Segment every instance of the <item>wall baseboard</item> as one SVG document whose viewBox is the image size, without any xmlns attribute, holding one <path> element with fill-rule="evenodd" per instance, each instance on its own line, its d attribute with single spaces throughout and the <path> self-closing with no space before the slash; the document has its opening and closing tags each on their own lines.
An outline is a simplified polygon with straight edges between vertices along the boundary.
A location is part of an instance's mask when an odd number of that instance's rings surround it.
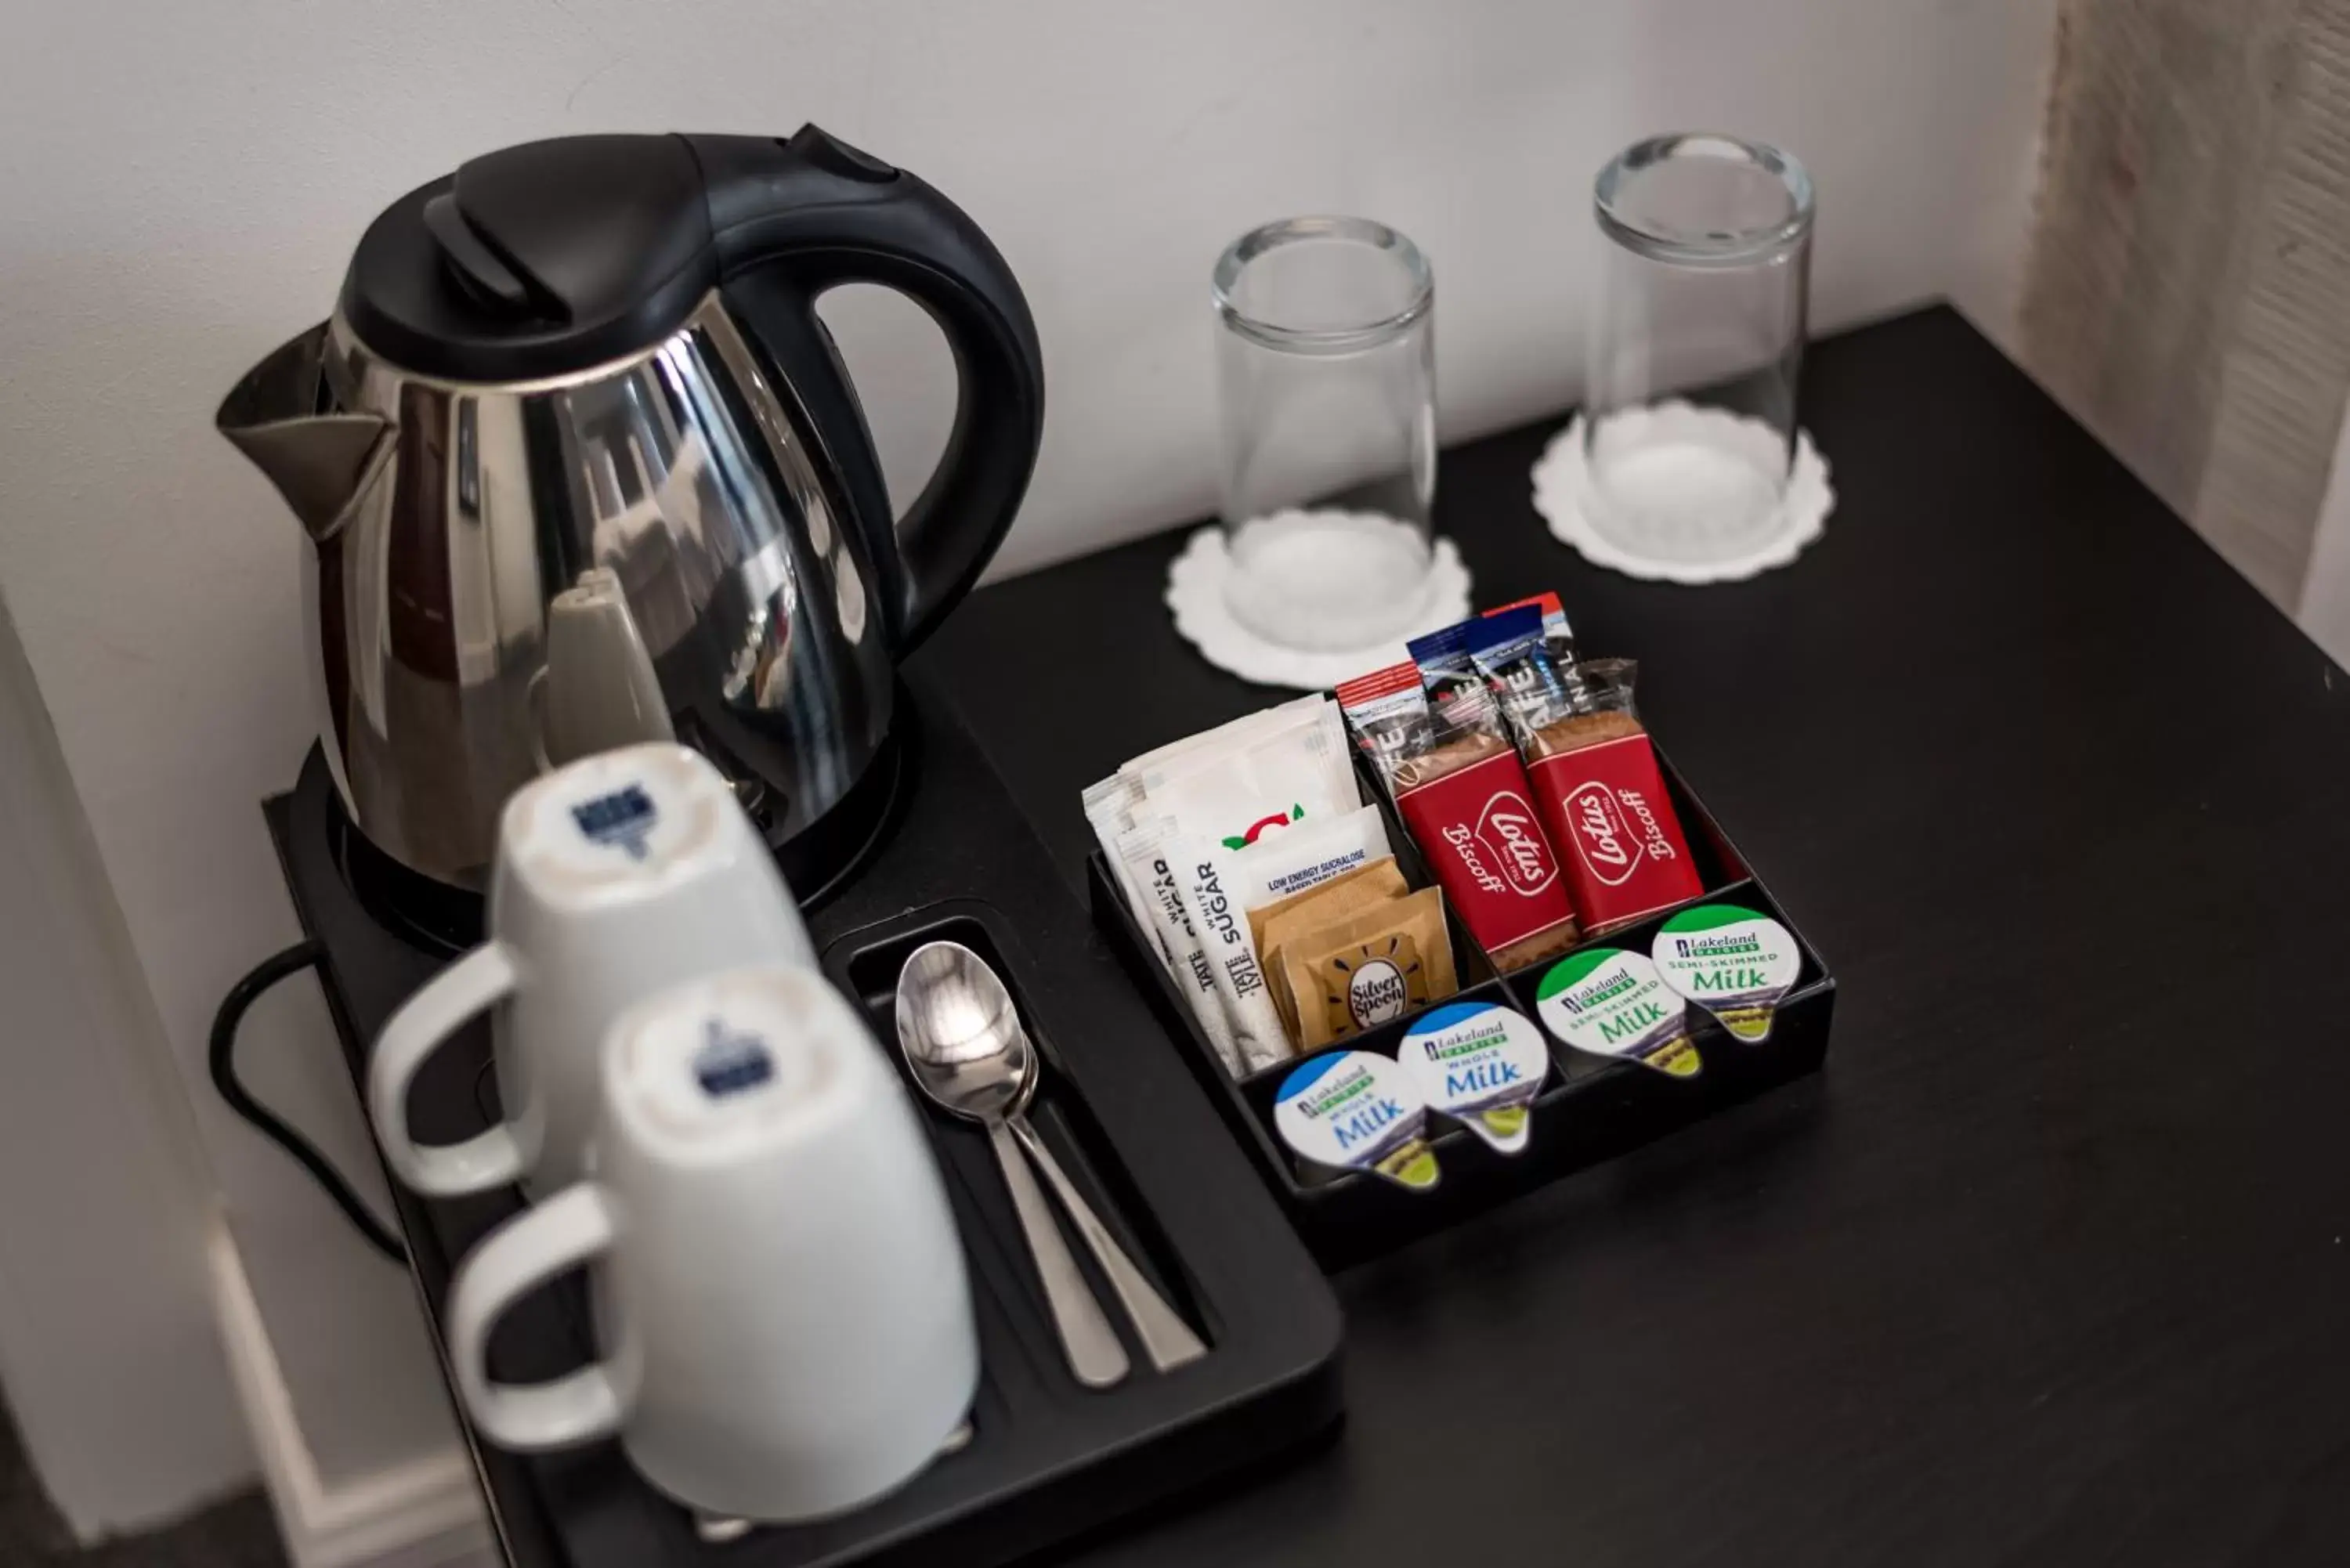
<svg viewBox="0 0 2350 1568">
<path fill-rule="evenodd" d="M 214 1220 L 207 1248 L 216 1309 L 234 1384 L 254 1437 L 265 1480 L 294 1568 L 494 1568 L 501 1561 L 471 1459 L 462 1444 L 332 1489 L 322 1482 L 304 1436 L 233 1236 L 224 1221 Z"/>
</svg>

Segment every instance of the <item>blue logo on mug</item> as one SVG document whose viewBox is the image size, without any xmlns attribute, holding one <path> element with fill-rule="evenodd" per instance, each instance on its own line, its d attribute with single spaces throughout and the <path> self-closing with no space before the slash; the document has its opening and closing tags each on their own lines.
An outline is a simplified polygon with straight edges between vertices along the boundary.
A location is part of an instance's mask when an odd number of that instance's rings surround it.
<svg viewBox="0 0 2350 1568">
<path fill-rule="evenodd" d="M 645 858 L 647 841 L 658 820 L 658 809 L 640 784 L 631 784 L 617 791 L 572 806 L 572 815 L 580 831 L 594 844 L 623 846 L 633 860 Z"/>
<path fill-rule="evenodd" d="M 733 1030 L 721 1019 L 712 1015 L 704 1022 L 704 1043 L 692 1058 L 692 1070 L 703 1091 L 714 1099 L 724 1098 L 769 1081 L 775 1072 L 772 1058 L 762 1037 L 753 1033 Z"/>
</svg>

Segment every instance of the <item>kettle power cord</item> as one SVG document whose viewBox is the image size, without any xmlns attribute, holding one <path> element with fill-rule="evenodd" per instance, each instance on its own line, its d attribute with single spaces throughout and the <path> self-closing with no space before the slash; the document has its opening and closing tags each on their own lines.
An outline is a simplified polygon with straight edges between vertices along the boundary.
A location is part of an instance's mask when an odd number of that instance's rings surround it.
<svg viewBox="0 0 2350 1568">
<path fill-rule="evenodd" d="M 231 1109 L 300 1163 L 371 1247 L 390 1261 L 404 1267 L 409 1259 L 400 1238 L 369 1210 L 342 1175 L 314 1145 L 251 1095 L 237 1075 L 234 1061 L 235 1037 L 246 1011 L 257 998 L 294 973 L 317 967 L 325 954 L 317 941 L 306 940 L 264 960 L 229 989 L 214 1015 L 209 1039 L 209 1070 L 214 1087 Z"/>
</svg>

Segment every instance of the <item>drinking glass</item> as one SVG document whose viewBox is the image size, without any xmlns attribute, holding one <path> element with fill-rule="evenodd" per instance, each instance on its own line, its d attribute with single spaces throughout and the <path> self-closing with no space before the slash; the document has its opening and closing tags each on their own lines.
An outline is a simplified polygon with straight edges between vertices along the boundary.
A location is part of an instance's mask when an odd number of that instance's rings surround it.
<svg viewBox="0 0 2350 1568">
<path fill-rule="evenodd" d="M 1416 629 L 1430 587 L 1430 515 L 1436 479 L 1431 273 L 1417 246 L 1396 230 L 1358 217 L 1298 217 L 1269 224 L 1241 236 L 1218 259 L 1211 282 L 1218 332 L 1223 520 L 1231 561 L 1225 602 L 1237 622 L 1273 644 L 1304 651 L 1361 649 Z"/>
<path fill-rule="evenodd" d="M 1596 220 L 1605 237 L 1589 342 L 1586 417 L 1586 517 L 1613 542 L 1652 557 L 1688 562 L 1725 560 L 1768 539 L 1776 529 L 1796 447 L 1796 385 L 1804 344 L 1814 199 L 1811 180 L 1796 159 L 1765 144 L 1713 134 L 1669 134 L 1632 144 L 1600 171 L 1595 188 Z"/>
</svg>

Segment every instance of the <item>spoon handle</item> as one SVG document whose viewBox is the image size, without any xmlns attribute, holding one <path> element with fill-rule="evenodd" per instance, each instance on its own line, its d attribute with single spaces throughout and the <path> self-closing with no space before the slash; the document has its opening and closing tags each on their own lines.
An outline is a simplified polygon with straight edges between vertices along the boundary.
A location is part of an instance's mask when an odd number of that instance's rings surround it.
<svg viewBox="0 0 2350 1568">
<path fill-rule="evenodd" d="M 1205 1355 L 1206 1346 L 1147 1280 L 1082 1197 L 1026 1116 L 1014 1115 L 1011 1123 L 1022 1145 L 1036 1162 L 1092 1252 L 1132 1324 L 1155 1370 L 1164 1373 Z"/>
<path fill-rule="evenodd" d="M 987 1133 L 1040 1276 L 1054 1321 L 1073 1373 L 1083 1386 L 1097 1389 L 1123 1381 L 1131 1367 L 1127 1353 L 1079 1270 L 1014 1138 L 1003 1121 L 990 1121 Z"/>
</svg>

